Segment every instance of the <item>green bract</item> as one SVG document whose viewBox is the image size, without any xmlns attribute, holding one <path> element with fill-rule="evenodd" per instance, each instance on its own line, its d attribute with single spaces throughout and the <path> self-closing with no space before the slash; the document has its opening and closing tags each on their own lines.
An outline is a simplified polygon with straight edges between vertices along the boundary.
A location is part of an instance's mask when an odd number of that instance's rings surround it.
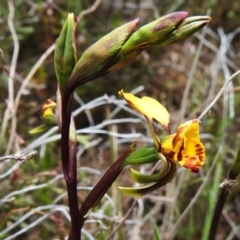
<svg viewBox="0 0 240 240">
<path fill-rule="evenodd" d="M 172 180 L 176 173 L 177 167 L 176 163 L 171 161 L 167 161 L 163 155 L 158 153 L 153 145 L 147 147 L 143 147 L 131 153 L 126 157 L 121 166 L 122 168 L 128 165 L 155 163 L 161 160 L 161 168 L 156 172 L 158 173 L 143 174 L 131 168 L 131 177 L 134 182 L 144 184 L 148 184 L 137 188 L 125 187 L 118 187 L 124 193 L 131 196 L 138 197 L 142 196 L 164 185 Z"/>
<path fill-rule="evenodd" d="M 65 90 L 67 83 L 68 80 L 77 61 L 78 56 L 77 51 L 77 46 L 76 42 L 77 36 L 77 22 L 76 18 L 73 13 L 69 13 L 66 21 L 63 27 L 59 37 L 56 42 L 56 44 L 54 56 L 54 63 L 56 75 L 59 83 L 62 90 Z"/>
<path fill-rule="evenodd" d="M 73 71 L 67 86 L 70 88 L 75 85 L 77 81 L 81 81 L 85 74 L 86 75 L 94 74 L 98 70 L 113 59 L 113 58 L 121 49 L 123 45 L 134 30 L 135 30 L 138 19 L 136 19 L 119 27 L 103 37 L 95 43 L 88 48 L 82 55 L 78 61 Z"/>
</svg>

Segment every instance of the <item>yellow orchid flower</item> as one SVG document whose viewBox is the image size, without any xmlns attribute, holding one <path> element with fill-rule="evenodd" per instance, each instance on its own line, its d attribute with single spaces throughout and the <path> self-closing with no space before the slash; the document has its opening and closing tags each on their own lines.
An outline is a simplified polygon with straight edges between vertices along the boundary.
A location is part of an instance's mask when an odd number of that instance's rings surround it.
<svg viewBox="0 0 240 240">
<path fill-rule="evenodd" d="M 47 130 L 51 127 L 56 124 L 55 120 L 55 116 L 54 109 L 56 107 L 56 103 L 53 101 L 49 99 L 48 99 L 42 107 L 41 112 L 41 113 L 43 124 L 31 130 L 29 133 L 32 134 L 40 133 Z"/>
<path fill-rule="evenodd" d="M 154 128 L 153 119 L 157 120 L 164 128 L 169 135 L 169 114 L 165 108 L 156 100 L 148 97 L 139 98 L 129 93 L 125 93 L 122 89 L 119 93 L 128 103 L 131 107 L 140 113 L 144 115 L 148 123 L 157 151 L 162 154 L 168 159 L 176 161 L 182 166 L 189 169 L 193 172 L 199 172 L 199 167 L 203 165 L 205 160 L 205 148 L 200 140 L 199 131 L 199 120 L 195 119 L 188 121 L 184 123 L 179 126 L 176 133 L 165 137 L 162 142 L 160 140 Z"/>
<path fill-rule="evenodd" d="M 166 137 L 162 142 L 162 154 L 167 158 L 177 161 L 180 165 L 185 167 L 196 173 L 199 171 L 199 166 L 202 166 L 204 164 L 205 156 L 205 149 L 203 145 L 200 141 L 199 132 L 199 119 L 194 119 L 181 124 L 178 128 L 176 133 L 172 135 Z"/>
<path fill-rule="evenodd" d="M 131 107 L 140 113 L 144 115 L 146 119 L 152 136 L 154 140 L 155 145 L 158 151 L 160 151 L 161 147 L 161 143 L 159 138 L 156 133 L 154 126 L 152 123 L 153 119 L 157 120 L 169 134 L 169 114 L 165 107 L 161 105 L 158 101 L 149 97 L 138 98 L 132 94 L 128 93 L 124 93 L 122 89 L 119 93 L 128 103 Z"/>
<path fill-rule="evenodd" d="M 41 113 L 43 121 L 48 124 L 50 123 L 51 124 L 55 123 L 54 108 L 56 107 L 56 103 L 50 99 L 48 99 L 42 107 Z"/>
</svg>

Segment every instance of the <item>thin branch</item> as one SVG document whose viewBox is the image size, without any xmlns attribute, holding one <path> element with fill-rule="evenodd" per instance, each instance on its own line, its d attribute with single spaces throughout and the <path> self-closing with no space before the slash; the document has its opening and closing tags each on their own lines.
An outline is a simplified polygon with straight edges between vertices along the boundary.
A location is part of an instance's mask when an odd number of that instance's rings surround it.
<svg viewBox="0 0 240 240">
<path fill-rule="evenodd" d="M 78 16 L 78 21 L 80 22 L 84 16 L 89 14 L 95 11 L 100 4 L 101 2 L 101 0 L 96 0 L 93 5 L 89 8 L 80 12 L 80 14 Z"/>
<path fill-rule="evenodd" d="M 122 220 L 116 227 L 109 235 L 106 239 L 107 240 L 108 240 L 112 239 L 114 235 L 118 230 L 125 222 L 131 213 L 134 207 L 136 206 L 137 200 L 135 199 L 132 204 L 128 211 L 127 212 Z"/>
<path fill-rule="evenodd" d="M 35 64 L 24 80 L 16 96 L 15 101 L 15 108 L 17 111 L 20 100 L 20 99 L 25 89 L 32 78 L 37 71 L 41 66 L 43 63 L 47 58 L 54 50 L 55 48 L 55 44 L 53 44 L 46 50 Z"/>
<path fill-rule="evenodd" d="M 3 118 L 1 130 L 0 139 L 5 139 L 5 132 L 6 134 L 9 119 L 11 118 L 12 123 L 9 142 L 7 147 L 6 154 L 8 154 L 12 145 L 12 140 L 10 140 L 14 137 L 15 133 L 15 129 L 13 128 L 16 121 L 16 111 L 14 105 L 14 85 L 13 80 L 15 75 L 17 62 L 19 51 L 19 43 L 17 35 L 15 30 L 14 23 L 14 5 L 12 1 L 13 0 L 9 0 L 8 3 L 9 10 L 8 21 L 9 30 L 10 30 L 13 40 L 13 52 L 8 81 L 8 96 L 7 108 L 4 114 L 4 118 Z M 1 140 L 0 140 L 1 143 L 3 141 Z"/>
<path fill-rule="evenodd" d="M 240 74 L 240 70 L 236 72 L 225 82 L 225 83 L 221 89 L 213 100 L 208 106 L 201 114 L 198 118 L 200 120 L 214 105 L 219 99 L 224 91 L 224 90 L 229 83 L 238 75 Z"/>
<path fill-rule="evenodd" d="M 27 153 L 15 154 L 3 156 L 4 157 L 0 157 L 0 162 L 2 162 L 8 160 L 22 161 L 31 159 L 35 154 L 36 156 L 37 151 L 33 151 L 29 153 Z"/>
</svg>

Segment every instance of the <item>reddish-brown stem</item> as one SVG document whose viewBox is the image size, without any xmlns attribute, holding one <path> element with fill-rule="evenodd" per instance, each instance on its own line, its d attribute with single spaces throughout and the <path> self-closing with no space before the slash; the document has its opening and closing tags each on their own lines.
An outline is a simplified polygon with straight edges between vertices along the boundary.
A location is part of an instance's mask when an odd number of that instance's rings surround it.
<svg viewBox="0 0 240 240">
<path fill-rule="evenodd" d="M 71 220 L 71 228 L 68 240 L 77 240 L 81 239 L 81 231 L 79 217 L 79 211 L 77 193 L 77 185 L 76 183 L 72 183 L 68 184 L 67 182 L 67 187 L 69 204 Z"/>
<path fill-rule="evenodd" d="M 71 220 L 71 228 L 68 240 L 77 240 L 81 239 L 80 219 L 79 212 L 77 192 L 77 172 L 76 167 L 77 169 L 76 156 L 76 142 L 69 140 L 69 131 L 71 119 L 71 94 L 64 92 L 62 100 L 62 106 L 61 113 L 62 121 L 61 132 L 62 136 L 61 141 L 61 154 L 62 166 L 65 179 L 67 186 L 69 205 Z"/>
</svg>

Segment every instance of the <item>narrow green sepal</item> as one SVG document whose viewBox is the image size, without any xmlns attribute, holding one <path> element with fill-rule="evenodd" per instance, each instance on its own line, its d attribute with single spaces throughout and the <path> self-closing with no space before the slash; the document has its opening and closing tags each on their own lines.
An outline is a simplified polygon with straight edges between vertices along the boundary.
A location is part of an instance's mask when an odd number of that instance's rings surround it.
<svg viewBox="0 0 240 240">
<path fill-rule="evenodd" d="M 29 131 L 30 134 L 35 134 L 43 132 L 49 130 L 52 126 L 45 124 L 43 124 Z"/>
<path fill-rule="evenodd" d="M 78 56 L 77 51 L 77 20 L 73 13 L 69 13 L 66 21 L 63 27 L 59 37 L 56 42 L 54 57 L 54 63 L 56 75 L 62 90 L 65 90 L 67 82 L 77 61 Z"/>
<path fill-rule="evenodd" d="M 147 175 L 143 174 L 138 171 L 135 170 L 131 168 L 131 178 L 134 182 L 143 184 L 152 183 L 159 181 L 166 173 L 166 172 L 159 170 L 159 172 L 154 174 Z"/>
<path fill-rule="evenodd" d="M 123 193 L 129 196 L 134 197 L 140 198 L 141 197 L 145 195 L 145 192 L 148 192 L 148 189 L 155 185 L 154 182 L 153 184 L 149 184 L 149 185 L 136 188 L 123 187 L 119 187 L 119 188 L 121 191 Z"/>
<path fill-rule="evenodd" d="M 159 160 L 159 157 L 154 146 L 146 146 L 148 147 L 143 147 L 135 151 L 128 155 L 126 159 L 124 161 L 122 167 L 124 167 L 128 165 L 145 164 L 149 163 L 156 162 Z"/>
<path fill-rule="evenodd" d="M 123 187 L 119 187 L 119 188 L 124 194 L 135 197 L 140 197 L 145 195 L 165 185 L 171 181 L 175 177 L 177 170 L 177 162 L 170 160 L 167 161 L 168 166 L 166 174 L 162 177 L 155 183 L 144 186 L 139 187 L 135 188 Z"/>
</svg>

